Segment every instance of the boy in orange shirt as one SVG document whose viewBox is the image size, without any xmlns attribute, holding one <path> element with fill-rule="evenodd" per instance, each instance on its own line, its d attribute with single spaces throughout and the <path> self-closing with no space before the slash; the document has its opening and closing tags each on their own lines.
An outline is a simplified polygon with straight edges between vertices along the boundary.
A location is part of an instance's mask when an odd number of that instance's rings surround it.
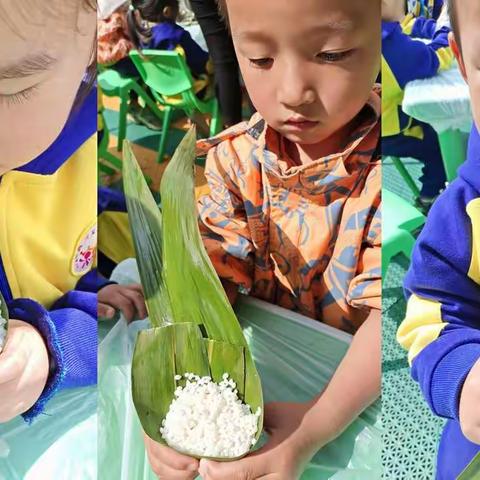
<svg viewBox="0 0 480 480">
<path fill-rule="evenodd" d="M 202 234 L 208 253 L 232 301 L 240 288 L 254 296 L 301 313 L 333 326 L 355 334 L 351 347 L 326 388 L 317 398 L 306 404 L 275 403 L 266 406 L 265 423 L 270 439 L 265 447 L 242 460 L 224 463 L 189 458 L 145 438 L 148 455 L 155 473 L 162 478 L 193 479 L 199 472 L 204 480 L 296 479 L 317 450 L 338 436 L 378 396 L 380 388 L 380 300 L 381 296 L 380 225 L 381 172 L 378 148 L 380 132 L 380 97 L 374 86 L 380 67 L 380 0 L 305 0 L 300 3 L 274 0 L 225 0 L 220 5 L 228 20 L 246 87 L 258 112 L 249 122 L 233 127 L 215 138 L 199 143 L 199 153 L 208 152 L 205 172 L 211 192 L 199 201 Z"/>
</svg>

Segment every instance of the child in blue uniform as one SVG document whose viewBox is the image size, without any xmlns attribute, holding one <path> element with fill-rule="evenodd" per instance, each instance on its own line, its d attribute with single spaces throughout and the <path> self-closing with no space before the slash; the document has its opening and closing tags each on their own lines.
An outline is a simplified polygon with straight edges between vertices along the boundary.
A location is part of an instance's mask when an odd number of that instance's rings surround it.
<svg viewBox="0 0 480 480">
<path fill-rule="evenodd" d="M 444 0 L 407 0 L 407 7 L 408 13 L 412 15 L 417 18 L 419 17 L 423 17 L 436 20 L 440 16 L 442 8 L 444 4 Z"/>
<path fill-rule="evenodd" d="M 46 5 L 25 0 L 14 3 L 0 0 L 0 40 L 0 217 L 0 289 L 7 302 L 11 319 L 6 344 L 0 356 L 0 422 L 4 422 L 22 413 L 27 422 L 48 408 L 48 401 L 62 389 L 95 384 L 97 367 L 97 290 L 104 294 L 112 308 L 120 307 L 107 292 L 114 287 L 99 282 L 95 269 L 96 253 L 97 178 L 96 167 L 96 92 L 93 88 L 96 5 L 84 0 L 51 1 Z"/>
<path fill-rule="evenodd" d="M 453 59 L 453 55 L 448 45 L 448 26 L 438 28 L 435 20 L 424 17 L 415 17 L 410 13 L 406 15 L 404 5 L 396 0 L 384 0 L 382 13 L 383 17 L 382 26 L 382 154 L 400 157 L 412 157 L 420 160 L 424 164 L 420 202 L 420 207 L 428 208 L 445 184 L 446 179 L 437 135 L 431 126 L 407 116 L 402 109 L 405 84 L 413 80 L 434 77 L 440 70 L 450 68 Z M 428 39 L 427 43 L 416 39 Z"/>
<path fill-rule="evenodd" d="M 435 414 L 448 419 L 439 447 L 436 480 L 454 480 L 480 450 L 480 173 L 480 92 L 477 67 L 478 47 L 475 43 L 480 22 L 480 5 L 477 0 L 465 0 L 452 5 L 452 24 L 456 36 L 450 40 L 463 75 L 469 84 L 475 123 L 470 138 L 467 161 L 459 170 L 459 178 L 451 184 L 434 205 L 414 250 L 411 266 L 405 281 L 408 304 L 406 316 L 398 331 L 398 340 L 408 351 L 413 377 L 419 384 L 429 405 Z M 456 7 L 461 4 L 462 10 L 457 12 Z"/>
<path fill-rule="evenodd" d="M 185 59 L 194 77 L 198 77 L 204 74 L 210 73 L 209 56 L 192 38 L 189 32 L 176 23 L 179 10 L 178 0 L 133 0 L 131 9 L 128 15 L 128 22 L 130 29 L 130 37 L 137 48 L 164 50 L 174 50 L 181 47 L 185 55 Z M 155 24 L 150 27 L 146 22 Z"/>
</svg>

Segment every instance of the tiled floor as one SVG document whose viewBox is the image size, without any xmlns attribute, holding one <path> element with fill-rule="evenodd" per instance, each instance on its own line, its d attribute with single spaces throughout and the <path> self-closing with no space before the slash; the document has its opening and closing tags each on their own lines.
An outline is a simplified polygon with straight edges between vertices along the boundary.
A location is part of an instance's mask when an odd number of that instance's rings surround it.
<svg viewBox="0 0 480 480">
<path fill-rule="evenodd" d="M 396 341 L 395 337 L 397 329 L 404 316 L 406 305 L 403 295 L 402 285 L 409 263 L 405 257 L 397 256 L 391 263 L 383 283 L 383 345 L 382 422 L 384 430 L 383 455 L 384 470 L 383 479 L 388 480 L 432 480 L 434 476 L 434 469 L 438 440 L 444 421 L 432 415 L 428 408 L 417 385 L 410 376 L 405 352 Z M 412 195 L 391 162 L 386 159 L 383 165 L 383 186 L 411 202 Z M 420 175 L 421 167 L 414 159 L 404 161 L 411 175 L 417 180 Z"/>
</svg>

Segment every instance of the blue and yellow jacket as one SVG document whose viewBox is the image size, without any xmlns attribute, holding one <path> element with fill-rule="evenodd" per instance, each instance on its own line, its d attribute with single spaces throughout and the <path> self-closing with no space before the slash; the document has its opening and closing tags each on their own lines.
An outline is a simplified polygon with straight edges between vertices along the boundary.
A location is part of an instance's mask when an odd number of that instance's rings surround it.
<svg viewBox="0 0 480 480">
<path fill-rule="evenodd" d="M 440 16 L 442 8 L 444 4 L 444 0 L 407 0 L 407 6 L 408 12 L 416 17 L 423 17 L 436 19 Z"/>
<path fill-rule="evenodd" d="M 135 252 L 128 219 L 127 209 L 125 196 L 122 192 L 106 187 L 99 187 L 98 192 L 98 223 L 99 227 L 98 248 L 99 252 L 103 255 L 103 261 L 108 260 L 112 267 L 126 259 L 135 257 Z"/>
<path fill-rule="evenodd" d="M 186 62 L 195 78 L 203 74 L 210 73 L 211 67 L 209 64 L 209 54 L 200 47 L 191 36 L 189 32 L 179 25 L 173 22 L 166 21 L 152 26 L 149 42 L 144 45 L 144 48 L 163 50 L 176 50 L 180 46 L 185 56 Z"/>
<path fill-rule="evenodd" d="M 36 159 L 21 167 L 3 174 L 0 180 L 0 289 L 8 304 L 10 317 L 26 321 L 37 328 L 45 340 L 51 358 L 51 372 L 42 395 L 33 407 L 23 415 L 26 420 L 30 420 L 43 411 L 46 403 L 58 391 L 66 388 L 89 385 L 96 382 L 97 362 L 97 292 L 99 285 L 95 269 L 96 253 L 96 217 L 97 209 L 96 186 L 97 179 L 96 164 L 96 91 L 92 91 L 80 106 L 73 110 L 64 128 L 52 145 Z"/>
<path fill-rule="evenodd" d="M 398 340 L 404 348 L 408 349 L 408 357 L 413 378 L 418 382 L 431 409 L 436 415 L 458 421 L 459 415 L 459 398 L 464 381 L 474 364 L 480 357 L 480 135 L 475 127 L 470 138 L 468 159 L 459 171 L 459 178 L 450 185 L 433 206 L 414 250 L 411 265 L 405 280 L 405 288 L 408 301 L 406 316 L 397 333 Z M 450 444 L 446 438 L 445 450 L 463 449 L 457 441 Z M 440 478 L 457 478 L 451 475 Z"/>
<path fill-rule="evenodd" d="M 402 23 L 382 21 L 382 136 L 388 136 L 402 134 L 422 138 L 422 132 L 420 127 L 412 125 L 412 118 L 405 114 L 402 109 L 402 105 L 405 87 L 408 82 L 419 79 L 423 79 L 435 76 L 440 70 L 450 68 L 454 57 L 448 43 L 449 28 L 444 27 L 436 31 L 436 22 L 422 17 L 416 18 L 411 15 L 407 15 Z M 417 39 L 429 39 L 427 43 Z"/>
</svg>

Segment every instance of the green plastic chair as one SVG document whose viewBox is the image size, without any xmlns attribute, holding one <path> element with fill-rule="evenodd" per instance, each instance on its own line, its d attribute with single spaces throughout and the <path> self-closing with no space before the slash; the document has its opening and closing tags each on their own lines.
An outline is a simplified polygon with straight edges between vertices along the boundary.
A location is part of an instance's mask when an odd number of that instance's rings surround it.
<svg viewBox="0 0 480 480">
<path fill-rule="evenodd" d="M 413 232 L 421 227 L 425 222 L 425 217 L 419 210 L 402 198 L 394 193 L 384 188 L 382 192 L 382 278 L 385 278 L 388 267 L 392 258 L 396 255 L 402 253 L 410 260 L 411 255 L 415 242 Z"/>
<path fill-rule="evenodd" d="M 103 108 L 99 112 L 103 124 L 103 128 L 101 131 L 103 134 L 102 138 L 98 145 L 98 167 L 99 173 L 104 173 L 108 175 L 112 175 L 117 171 L 122 171 L 122 163 L 121 159 L 110 153 L 108 149 L 110 136 L 108 127 L 105 121 L 103 113 Z M 109 163 L 107 166 L 104 162 L 100 162 L 101 159 Z"/>
<path fill-rule="evenodd" d="M 158 103 L 163 106 L 163 125 L 157 158 L 159 163 L 163 160 L 166 143 L 172 118 L 172 114 L 175 109 L 182 109 L 191 119 L 197 112 L 211 115 L 210 136 L 216 135 L 221 129 L 221 124 L 218 101 L 215 96 L 205 100 L 199 99 L 195 93 L 193 78 L 183 56 L 177 51 L 147 50 L 140 52 L 134 50 L 130 52 L 130 56 L 145 83 L 151 90 Z"/>
<path fill-rule="evenodd" d="M 138 83 L 135 78 L 121 76 L 116 70 L 105 68 L 100 68 L 98 75 L 98 82 L 104 95 L 111 97 L 120 97 L 118 136 L 117 148 L 118 152 L 122 150 L 123 142 L 126 137 L 127 121 L 127 112 L 130 92 L 135 91 L 158 117 L 162 121 L 163 115 L 153 100 L 149 97 L 145 91 Z"/>
<path fill-rule="evenodd" d="M 410 174 L 400 158 L 398 157 L 389 157 L 392 161 L 393 164 L 399 173 L 402 177 L 414 196 L 414 202 L 420 197 L 420 191 L 415 182 L 413 178 Z"/>
<path fill-rule="evenodd" d="M 452 182 L 457 176 L 458 169 L 465 161 L 467 154 L 467 147 L 469 134 L 458 130 L 454 130 L 450 129 L 438 134 L 439 142 L 443 161 L 447 179 L 448 182 Z"/>
</svg>

